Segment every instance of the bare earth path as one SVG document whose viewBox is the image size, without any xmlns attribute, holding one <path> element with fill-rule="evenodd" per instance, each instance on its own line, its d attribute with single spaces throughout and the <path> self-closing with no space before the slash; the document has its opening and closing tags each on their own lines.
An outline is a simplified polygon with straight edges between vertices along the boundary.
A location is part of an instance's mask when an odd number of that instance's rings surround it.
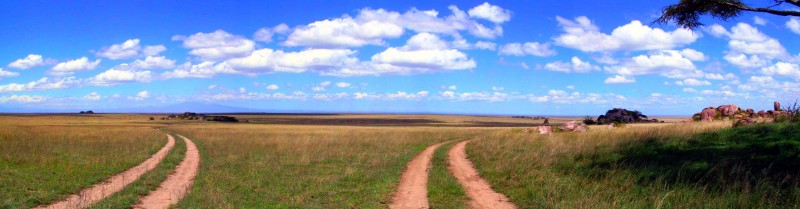
<svg viewBox="0 0 800 209">
<path fill-rule="evenodd" d="M 407 164 L 406 169 L 401 176 L 397 190 L 393 197 L 392 202 L 389 207 L 393 209 L 410 209 L 429 208 L 429 203 L 427 197 L 427 190 L 428 172 L 431 165 L 431 160 L 436 149 L 443 144 L 448 142 L 442 142 L 429 146 L 417 155 Z"/>
<path fill-rule="evenodd" d="M 464 189 L 467 196 L 470 198 L 469 207 L 473 209 L 509 209 L 518 208 L 504 195 L 496 192 L 492 190 L 490 184 L 485 180 L 481 178 L 471 162 L 467 158 L 465 146 L 470 141 L 463 141 L 453 146 L 448 152 L 448 169 L 460 183 Z"/>
<path fill-rule="evenodd" d="M 171 205 L 175 204 L 183 198 L 188 192 L 191 187 L 199 169 L 200 157 L 199 152 L 195 144 L 185 136 L 177 135 L 186 142 L 186 146 L 187 148 L 185 157 L 180 164 L 176 166 L 174 173 L 170 174 L 160 185 L 158 189 L 150 192 L 147 196 L 143 197 L 139 200 L 139 204 L 135 205 L 134 208 L 167 208 Z"/>
<path fill-rule="evenodd" d="M 79 193 L 71 195 L 64 200 L 45 206 L 39 206 L 35 208 L 60 209 L 71 209 L 86 208 L 121 190 L 138 179 L 143 174 L 155 168 L 173 147 L 174 147 L 175 141 L 173 137 L 167 134 L 168 140 L 167 144 L 156 153 L 142 163 L 123 172 L 115 175 L 103 182 L 91 186 L 80 191 Z"/>
</svg>

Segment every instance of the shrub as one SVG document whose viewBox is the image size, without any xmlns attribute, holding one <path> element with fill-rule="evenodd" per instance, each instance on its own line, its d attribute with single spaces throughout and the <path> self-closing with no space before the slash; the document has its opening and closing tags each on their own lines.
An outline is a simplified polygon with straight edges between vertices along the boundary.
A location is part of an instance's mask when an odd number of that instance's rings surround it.
<svg viewBox="0 0 800 209">
<path fill-rule="evenodd" d="M 584 124 L 589 125 L 594 125 L 598 123 L 595 121 L 594 121 L 593 117 L 589 116 L 585 116 L 584 120 L 583 121 Z"/>
</svg>

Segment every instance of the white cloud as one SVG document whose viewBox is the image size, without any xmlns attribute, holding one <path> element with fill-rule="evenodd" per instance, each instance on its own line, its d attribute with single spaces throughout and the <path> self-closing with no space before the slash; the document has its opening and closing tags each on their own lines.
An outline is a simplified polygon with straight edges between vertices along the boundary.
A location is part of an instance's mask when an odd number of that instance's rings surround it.
<svg viewBox="0 0 800 209">
<path fill-rule="evenodd" d="M 767 24 L 768 22 L 767 20 L 762 18 L 758 16 L 754 16 L 753 22 L 754 24 L 763 26 Z"/>
<path fill-rule="evenodd" d="M 493 51 L 496 50 L 496 44 L 492 42 L 479 41 L 474 44 L 474 47 L 478 49 L 489 50 Z"/>
<path fill-rule="evenodd" d="M 708 81 L 704 80 L 700 80 L 692 78 L 687 78 L 689 79 L 679 80 L 681 81 L 676 81 L 675 84 L 679 86 L 685 86 L 683 85 L 690 86 L 695 86 L 710 85 L 712 84 Z"/>
<path fill-rule="evenodd" d="M 256 31 L 254 35 L 253 36 L 254 40 L 263 42 L 267 43 L 271 43 L 273 41 L 272 37 L 276 34 L 284 34 L 289 33 L 290 29 L 286 24 L 282 23 L 271 28 L 262 28 Z"/>
<path fill-rule="evenodd" d="M 455 90 L 457 89 L 457 86 L 455 85 L 451 85 L 449 86 L 441 86 L 442 89 Z"/>
<path fill-rule="evenodd" d="M 32 96 L 26 95 L 14 95 L 7 97 L 8 96 L 0 97 L 0 103 L 14 102 L 21 103 L 36 103 L 45 101 L 46 99 L 45 97 L 36 95 Z"/>
<path fill-rule="evenodd" d="M 2 68 L 0 68 L 0 77 L 12 77 L 17 76 L 20 74 L 16 72 L 7 71 Z"/>
<path fill-rule="evenodd" d="M 152 46 L 146 46 L 142 51 L 142 55 L 145 56 L 156 56 L 161 53 L 165 51 L 166 51 L 166 47 L 162 45 L 154 45 Z"/>
<path fill-rule="evenodd" d="M 191 63 L 187 62 L 177 67 L 175 70 L 162 73 L 161 76 L 166 79 L 175 78 L 210 78 L 217 74 L 223 73 L 232 74 L 238 73 L 224 63 L 217 63 L 209 61 L 205 61 L 198 64 L 192 65 Z"/>
<path fill-rule="evenodd" d="M 137 93 L 135 97 L 129 97 L 129 99 L 131 99 L 139 101 L 146 99 L 150 97 L 150 93 L 147 91 L 141 91 Z"/>
<path fill-rule="evenodd" d="M 786 27 L 791 31 L 797 34 L 800 34 L 800 18 L 795 17 L 791 17 L 789 21 L 786 22 Z"/>
<path fill-rule="evenodd" d="M 576 88 L 572 85 L 570 85 L 565 88 L 572 90 L 573 90 Z"/>
<path fill-rule="evenodd" d="M 336 86 L 340 88 L 346 88 L 351 86 L 351 84 L 346 82 L 340 82 L 336 83 Z"/>
<path fill-rule="evenodd" d="M 428 33 L 421 33 L 414 36 L 408 40 L 406 45 L 402 47 L 390 47 L 384 51 L 372 56 L 370 62 L 360 63 L 360 65 L 349 67 L 327 74 L 341 76 L 364 75 L 397 74 L 403 75 L 443 71 L 473 69 L 476 65 L 475 61 L 459 50 L 446 48 L 446 44 L 435 35 Z"/>
<path fill-rule="evenodd" d="M 726 56 L 726 60 L 736 65 L 745 67 L 750 65 L 741 62 L 737 63 L 727 57 L 736 58 L 737 61 L 744 61 L 742 54 L 747 55 L 758 55 L 761 59 L 770 60 L 774 58 L 781 58 L 787 56 L 787 52 L 777 39 L 772 38 L 761 32 L 757 29 L 748 24 L 741 22 L 731 28 L 729 33 L 724 27 L 717 25 L 712 26 L 712 31 L 719 36 L 726 35 L 730 40 L 727 46 L 731 49 Z"/>
<path fill-rule="evenodd" d="M 488 20 L 497 24 L 505 22 L 510 20 L 511 16 L 511 11 L 502 8 L 498 6 L 489 4 L 488 2 L 484 2 L 484 3 L 469 10 L 468 13 L 470 17 L 480 18 Z"/>
<path fill-rule="evenodd" d="M 800 80 L 800 65 L 793 63 L 782 62 L 778 62 L 773 65 L 768 67 L 765 67 L 760 70 L 766 75 L 777 75 L 790 77 L 795 79 Z"/>
<path fill-rule="evenodd" d="M 735 75 L 736 74 L 730 73 L 724 75 L 716 73 L 706 73 L 704 77 L 707 79 L 712 80 L 735 80 L 739 78 Z"/>
<path fill-rule="evenodd" d="M 59 63 L 54 66 L 47 74 L 59 76 L 70 75 L 78 71 L 90 70 L 94 69 L 98 66 L 101 61 L 102 60 L 98 59 L 92 62 L 86 57 L 81 57 L 81 58 L 64 62 Z"/>
<path fill-rule="evenodd" d="M 750 55 L 750 56 L 740 53 L 736 54 L 732 53 L 728 53 L 722 58 L 730 63 L 738 67 L 743 68 L 753 68 L 762 67 L 768 65 L 770 60 L 761 56 L 757 55 Z"/>
<path fill-rule="evenodd" d="M 366 45 L 385 45 L 383 38 L 395 38 L 401 36 L 404 31 L 403 27 L 390 22 L 376 21 L 359 21 L 348 16 L 340 18 L 321 20 L 309 24 L 295 29 L 287 38 L 283 44 L 287 46 L 304 46 L 318 48 L 360 47 Z"/>
<path fill-rule="evenodd" d="M 556 17 L 559 24 L 565 33 L 559 36 L 554 38 L 556 44 L 567 47 L 576 49 L 587 52 L 598 52 L 620 50 L 626 50 L 630 51 L 641 50 L 647 50 L 670 49 L 680 46 L 692 43 L 701 36 L 689 30 L 680 28 L 670 32 L 657 28 L 651 28 L 636 20 L 614 29 L 610 35 L 600 32 L 599 28 L 593 24 L 591 20 L 584 16 L 579 16 L 573 21 L 560 17 Z"/>
<path fill-rule="evenodd" d="M 559 61 L 554 62 L 546 64 L 544 67 L 546 70 L 569 73 L 572 72 L 582 73 L 589 72 L 593 70 L 599 70 L 600 68 L 589 63 L 581 60 L 577 57 L 573 56 L 570 63 Z"/>
<path fill-rule="evenodd" d="M 254 51 L 251 55 L 245 57 L 232 59 L 226 61 L 227 65 L 237 71 L 247 74 L 258 74 L 276 72 L 288 72 L 297 73 L 304 72 L 309 70 L 322 72 L 325 71 L 330 71 L 357 64 L 358 59 L 351 56 L 357 52 L 356 51 L 345 49 L 309 49 L 297 52 L 287 52 L 265 48 Z"/>
<path fill-rule="evenodd" d="M 542 57 L 552 56 L 556 54 L 556 51 L 551 49 L 549 44 L 544 43 L 544 44 L 536 42 L 528 42 L 523 44 L 519 43 L 511 43 L 501 46 L 498 52 L 503 55 L 508 55 L 519 56 L 530 55 Z"/>
<path fill-rule="evenodd" d="M 25 84 L 11 83 L 3 85 L 0 85 L 0 92 L 9 92 L 32 91 L 40 90 L 57 89 L 61 89 L 74 87 L 80 85 L 83 81 L 74 77 L 53 78 L 49 78 L 45 77 L 38 80 L 29 82 Z"/>
<path fill-rule="evenodd" d="M 139 39 L 129 39 L 124 42 L 120 44 L 114 44 L 108 47 L 104 47 L 99 51 L 97 52 L 97 56 L 105 57 L 113 60 L 124 59 L 133 57 L 137 56 L 138 53 L 141 48 Z"/>
<path fill-rule="evenodd" d="M 98 86 L 108 86 L 115 85 L 120 83 L 133 82 L 150 82 L 153 78 L 153 73 L 150 71 L 139 71 L 135 68 L 127 64 L 121 64 L 110 69 L 91 78 L 89 81 L 90 84 Z"/>
<path fill-rule="evenodd" d="M 152 69 L 156 68 L 163 69 L 167 69 L 175 67 L 175 60 L 170 60 L 163 56 L 154 57 L 152 56 L 147 56 L 144 60 L 138 59 L 140 60 L 135 60 L 131 65 L 137 68 L 146 69 Z"/>
<path fill-rule="evenodd" d="M 632 58 L 628 61 L 618 66 L 605 67 L 606 71 L 621 75 L 633 75 L 656 74 L 671 78 L 703 77 L 702 71 L 697 70 L 692 61 L 683 56 L 681 53 L 675 50 L 661 50 L 648 55 L 640 55 Z"/>
<path fill-rule="evenodd" d="M 684 57 L 692 61 L 704 61 L 708 58 L 703 53 L 696 50 L 687 48 L 687 49 L 680 50 L 679 53 Z"/>
<path fill-rule="evenodd" d="M 441 18 L 439 16 L 439 12 L 435 10 L 420 10 L 413 8 L 403 13 L 381 9 L 361 9 L 355 20 L 360 23 L 375 21 L 397 25 L 403 28 L 411 30 L 419 33 L 424 32 L 450 35 L 456 37 L 460 37 L 460 31 L 466 31 L 477 37 L 491 39 L 502 35 L 503 29 L 499 24 L 495 24 L 493 28 L 488 27 L 470 18 L 467 13 L 454 6 L 448 7 L 452 14 Z"/>
<path fill-rule="evenodd" d="M 604 83 L 609 84 L 617 84 L 634 83 L 636 80 L 633 78 L 626 77 L 621 75 L 615 75 L 617 76 L 610 77 L 605 80 Z"/>
<path fill-rule="evenodd" d="M 33 54 L 29 54 L 24 58 L 18 59 L 8 65 L 9 68 L 24 69 L 22 70 L 40 66 L 43 66 L 45 63 L 43 58 L 42 55 Z"/>
<path fill-rule="evenodd" d="M 219 60 L 223 59 L 247 56 L 255 49 L 255 42 L 240 36 L 231 34 L 221 30 L 217 30 L 210 33 L 197 33 L 187 37 L 183 36 L 173 36 L 172 40 L 178 40 L 183 41 L 183 47 L 191 49 L 189 53 L 207 60 Z"/>
<path fill-rule="evenodd" d="M 83 99 L 91 101 L 99 101 L 101 99 L 101 95 L 97 92 L 91 92 L 91 93 L 83 97 Z"/>
<path fill-rule="evenodd" d="M 275 84 L 270 84 L 272 85 L 269 85 L 265 88 L 268 90 L 272 90 L 272 91 L 280 89 L 279 88 L 279 86 Z"/>
<path fill-rule="evenodd" d="M 492 90 L 495 91 L 503 91 L 505 88 L 501 86 L 492 86 Z"/>
</svg>

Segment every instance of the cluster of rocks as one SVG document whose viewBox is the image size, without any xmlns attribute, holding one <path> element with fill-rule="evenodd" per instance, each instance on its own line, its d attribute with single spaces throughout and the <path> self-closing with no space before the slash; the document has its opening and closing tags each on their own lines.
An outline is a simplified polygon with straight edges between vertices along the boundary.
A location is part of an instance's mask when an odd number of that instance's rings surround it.
<svg viewBox="0 0 800 209">
<path fill-rule="evenodd" d="M 588 131 L 588 126 L 585 124 L 581 124 L 576 121 L 570 121 L 559 127 L 560 132 L 561 131 L 576 132 L 584 132 Z M 554 132 L 553 127 L 548 124 L 543 124 L 541 125 L 536 127 L 536 133 L 544 135 L 546 134 L 550 134 Z M 530 129 L 526 129 L 527 132 L 530 132 Z"/>
<path fill-rule="evenodd" d="M 182 114 L 173 114 L 161 119 L 164 120 L 179 120 L 177 119 L 186 120 L 195 120 L 207 121 L 230 122 L 240 122 L 235 117 L 225 116 L 216 116 L 201 114 L 199 114 L 191 112 L 186 112 Z"/>
<path fill-rule="evenodd" d="M 772 119 L 784 116 L 789 116 L 788 112 L 781 109 L 780 103 L 775 101 L 773 110 L 766 111 L 762 110 L 757 112 L 749 108 L 744 110 L 734 104 L 722 105 L 718 107 L 709 107 L 705 108 L 700 112 L 693 115 L 693 121 L 703 121 L 710 122 L 716 120 L 745 120 L 741 123 L 749 123 L 750 121 L 754 122 L 753 119 L 762 118 Z"/>
<path fill-rule="evenodd" d="M 634 123 L 661 122 L 656 119 L 648 119 L 648 116 L 644 115 L 639 111 L 633 111 L 621 108 L 613 108 L 615 109 L 608 110 L 605 115 L 598 116 L 596 123 L 600 125 L 606 124 L 621 123 Z"/>
<path fill-rule="evenodd" d="M 546 117 L 538 116 L 512 116 L 512 118 L 518 118 L 527 119 L 542 120 L 547 119 Z"/>
<path fill-rule="evenodd" d="M 88 111 L 80 111 L 79 114 L 94 114 L 94 112 L 90 110 Z"/>
</svg>

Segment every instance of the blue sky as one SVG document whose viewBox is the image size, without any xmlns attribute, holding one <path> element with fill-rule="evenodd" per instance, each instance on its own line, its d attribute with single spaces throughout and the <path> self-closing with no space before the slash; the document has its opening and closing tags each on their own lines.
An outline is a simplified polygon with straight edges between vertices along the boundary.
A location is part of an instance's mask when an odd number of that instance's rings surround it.
<svg viewBox="0 0 800 209">
<path fill-rule="evenodd" d="M 678 115 L 695 113 L 704 107 L 732 103 L 756 109 L 769 109 L 772 101 L 792 101 L 800 95 L 800 19 L 749 13 L 727 22 L 704 17 L 705 27 L 691 32 L 671 25 L 649 24 L 657 17 L 659 9 L 676 1 L 620 1 L 615 3 L 591 1 L 498 1 L 494 2 L 476 1 L 345 1 L 332 4 L 327 1 L 301 1 L 251 2 L 209 1 L 200 4 L 186 1 L 145 2 L 139 1 L 71 2 L 33 1 L 16 2 L 0 1 L 0 17 L 4 30 L 0 37 L 0 110 L 33 109 L 37 110 L 112 109 L 155 107 L 189 102 L 217 104 L 261 110 L 282 111 L 355 112 L 574 115 L 597 115 L 612 107 L 634 108 L 653 115 Z"/>
</svg>

